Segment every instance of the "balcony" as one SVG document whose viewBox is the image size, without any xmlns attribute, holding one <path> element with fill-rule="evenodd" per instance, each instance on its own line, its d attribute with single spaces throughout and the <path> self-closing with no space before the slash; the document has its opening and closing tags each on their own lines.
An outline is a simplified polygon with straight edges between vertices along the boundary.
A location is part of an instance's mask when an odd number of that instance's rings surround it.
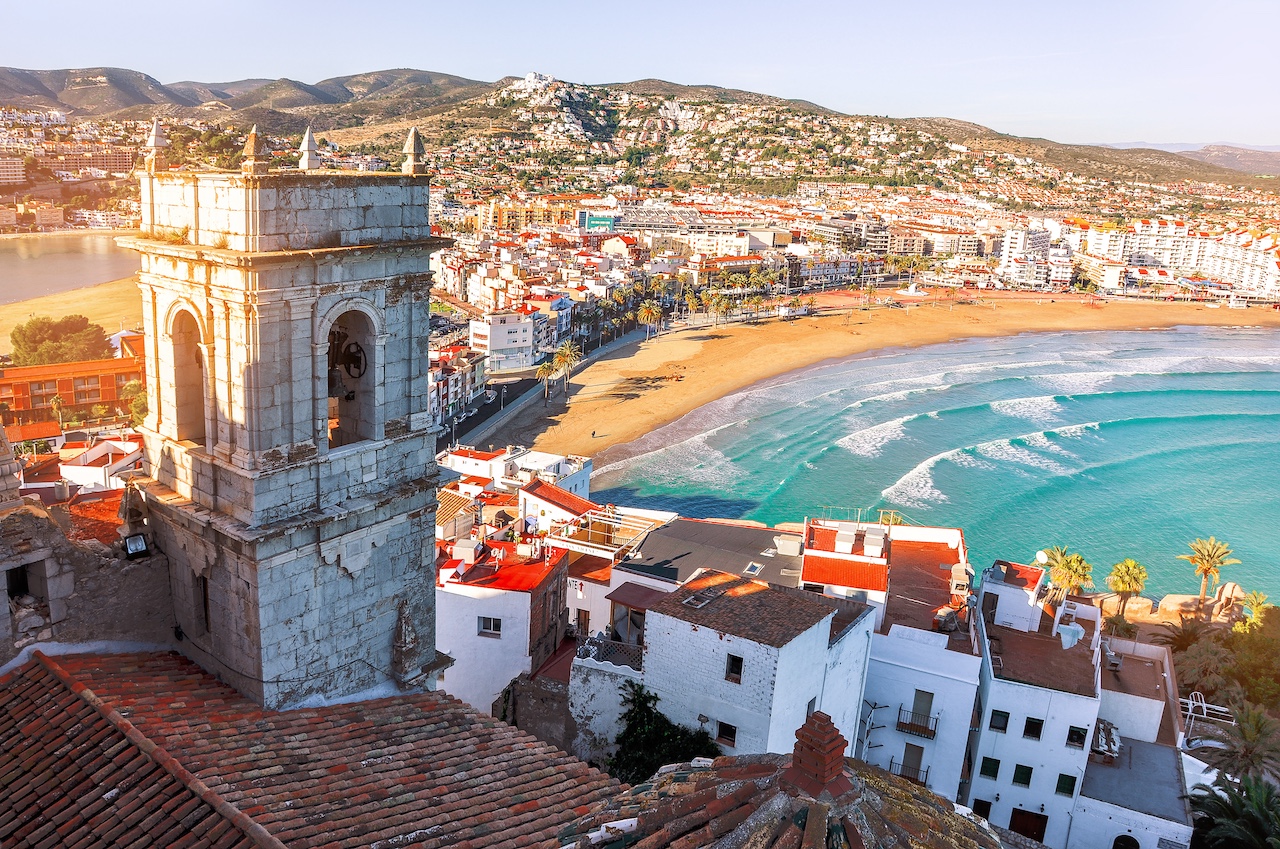
<svg viewBox="0 0 1280 849">
<path fill-rule="evenodd" d="M 577 651 L 577 657 L 627 667 L 637 671 L 642 671 L 643 647 L 635 644 L 611 640 L 601 637 L 586 637 L 580 636 Z"/>
<path fill-rule="evenodd" d="M 929 768 L 913 767 L 897 761 L 891 758 L 889 769 L 890 774 L 898 775 L 923 786 L 927 786 Z"/>
<path fill-rule="evenodd" d="M 935 739 L 938 719 L 936 715 L 914 713 L 907 710 L 904 706 L 900 706 L 896 727 L 898 731 L 915 736 L 931 739 Z"/>
</svg>

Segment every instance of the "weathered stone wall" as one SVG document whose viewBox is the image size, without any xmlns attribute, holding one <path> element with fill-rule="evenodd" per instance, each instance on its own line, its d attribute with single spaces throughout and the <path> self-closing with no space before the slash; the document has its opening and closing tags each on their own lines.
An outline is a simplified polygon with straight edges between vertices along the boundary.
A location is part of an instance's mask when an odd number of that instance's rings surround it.
<svg viewBox="0 0 1280 849">
<path fill-rule="evenodd" d="M 146 174 L 142 180 L 142 231 L 162 238 L 183 239 L 199 246 L 261 252 L 313 249 L 430 237 L 428 206 L 428 176 L 403 174 L 327 175 L 310 172 L 280 173 L 252 176 L 237 174 Z"/>
<path fill-rule="evenodd" d="M 215 174 L 143 175 L 143 236 L 120 241 L 143 254 L 141 281 L 152 409 L 143 428 L 149 479 L 139 484 L 152 511 L 151 532 L 172 563 L 173 602 L 187 654 L 269 708 L 357 692 L 393 679 L 391 654 L 400 601 L 419 643 L 404 659 L 405 677 L 433 661 L 435 465 L 429 406 L 429 254 L 449 242 L 430 237 L 425 176 L 294 173 L 254 176 Z"/>
<path fill-rule="evenodd" d="M 626 680 L 643 681 L 641 673 L 628 667 L 604 663 L 575 661 L 571 669 L 569 687 L 569 707 L 570 719 L 568 729 L 574 732 L 568 751 L 584 761 L 601 765 L 616 751 L 615 740 L 622 727 L 621 718 L 623 712 L 621 687 Z"/>
<path fill-rule="evenodd" d="M 10 602 L 5 596 L 0 613 L 0 664 L 13 658 L 21 649 L 38 642 L 74 643 L 111 640 L 166 644 L 172 641 L 173 614 L 169 596 L 168 565 L 162 556 L 126 561 L 101 544 L 81 544 L 68 540 L 53 518 L 42 508 L 30 504 L 0 516 L 0 570 L 26 569 L 30 597 Z"/>
<path fill-rule="evenodd" d="M 577 733 L 568 705 L 568 687 L 566 683 L 544 676 L 534 679 L 525 673 L 514 679 L 491 706 L 492 715 L 566 751 L 570 751 Z"/>
</svg>

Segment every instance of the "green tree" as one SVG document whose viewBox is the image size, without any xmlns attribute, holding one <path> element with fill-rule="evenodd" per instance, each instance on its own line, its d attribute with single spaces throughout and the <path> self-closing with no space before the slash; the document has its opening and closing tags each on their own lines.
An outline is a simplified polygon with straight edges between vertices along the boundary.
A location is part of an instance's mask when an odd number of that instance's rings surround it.
<svg viewBox="0 0 1280 849">
<path fill-rule="evenodd" d="M 1222 744 L 1222 748 L 1204 747 L 1196 754 L 1210 766 L 1229 775 L 1236 781 L 1246 777 L 1265 778 L 1269 775 L 1280 775 L 1280 723 L 1261 706 L 1247 701 L 1232 708 L 1236 724 L 1228 726 L 1214 726 L 1205 735 Z"/>
<path fill-rule="evenodd" d="M 698 757 L 719 757 L 723 752 L 705 729 L 696 730 L 674 723 L 656 708 L 660 698 L 637 681 L 626 681 L 620 688 L 623 698 L 622 729 L 615 740 L 617 751 L 607 762 L 607 771 L 620 781 L 634 785 L 649 780 L 662 765 L 687 762 Z"/>
<path fill-rule="evenodd" d="M 148 403 L 148 398 L 141 380 L 132 380 L 122 386 L 119 395 L 120 399 L 129 402 L 129 410 L 133 427 L 139 427 L 144 421 L 149 410 Z"/>
<path fill-rule="evenodd" d="M 1210 786 L 1201 784 L 1192 789 L 1188 797 L 1196 824 L 1196 834 L 1209 849 L 1278 849 L 1280 845 L 1280 792 L 1275 785 L 1264 779 L 1248 777 L 1235 784 L 1221 780 Z"/>
<path fill-rule="evenodd" d="M 1196 576 L 1201 578 L 1198 611 L 1203 616 L 1209 582 L 1211 578 L 1215 586 L 1219 581 L 1221 568 L 1240 563 L 1238 559 L 1231 558 L 1232 549 L 1224 542 L 1217 541 L 1212 534 L 1208 540 L 1199 538 L 1188 544 L 1193 554 L 1178 555 L 1178 559 L 1188 560 L 1194 567 Z"/>
<path fill-rule="evenodd" d="M 564 340 L 557 349 L 553 357 L 553 362 L 557 368 L 563 369 L 564 377 L 564 387 L 567 400 L 569 379 L 573 368 L 581 361 L 583 354 L 571 340 Z"/>
<path fill-rule="evenodd" d="M 1241 601 L 1243 607 L 1249 611 L 1247 618 L 1243 621 L 1236 624 L 1235 631 L 1247 633 L 1261 626 L 1266 611 L 1274 606 L 1269 603 L 1267 594 L 1257 591 L 1251 591 L 1244 596 Z"/>
<path fill-rule="evenodd" d="M 1118 615 L 1123 618 L 1129 601 L 1134 595 L 1138 595 L 1143 591 L 1148 575 L 1146 568 L 1141 564 L 1131 558 L 1127 558 L 1113 565 L 1111 573 L 1106 577 L 1107 586 L 1121 597 Z"/>
<path fill-rule="evenodd" d="M 544 388 L 544 406 L 549 396 L 549 381 L 556 376 L 559 370 L 554 361 L 548 360 L 540 364 L 535 373 L 535 377 L 543 382 Z"/>
<path fill-rule="evenodd" d="M 1161 623 L 1162 633 L 1158 633 L 1151 638 L 1154 644 L 1168 646 L 1175 655 L 1184 652 L 1200 641 L 1210 637 L 1217 631 L 1215 627 L 1196 618 L 1189 618 L 1183 615 L 1179 624 L 1167 623 Z"/>
<path fill-rule="evenodd" d="M 638 320 L 646 326 L 646 339 L 648 339 L 650 330 L 656 327 L 660 330 L 660 325 L 663 316 L 661 308 L 657 302 L 653 300 L 648 300 L 642 303 L 637 313 Z"/>
<path fill-rule="evenodd" d="M 1051 581 L 1070 595 L 1078 594 L 1082 588 L 1093 588 L 1092 567 L 1079 553 L 1069 553 L 1064 545 L 1046 549 L 1047 561 Z"/>
<path fill-rule="evenodd" d="M 37 316 L 15 327 L 11 334 L 13 364 L 20 366 L 51 364 L 110 358 L 114 353 L 101 325 L 91 323 L 83 315 L 70 315 L 56 320 L 46 316 Z"/>
<path fill-rule="evenodd" d="M 50 401 L 50 407 L 54 413 L 61 428 L 63 421 L 63 413 L 65 408 L 65 404 L 64 400 L 60 394 L 55 394 Z"/>
</svg>

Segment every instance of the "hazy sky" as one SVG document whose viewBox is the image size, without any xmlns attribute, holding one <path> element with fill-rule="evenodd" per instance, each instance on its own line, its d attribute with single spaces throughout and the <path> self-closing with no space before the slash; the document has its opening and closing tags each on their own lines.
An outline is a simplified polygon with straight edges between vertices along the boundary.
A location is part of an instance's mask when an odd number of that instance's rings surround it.
<svg viewBox="0 0 1280 849">
<path fill-rule="evenodd" d="M 0 65 L 42 69 L 109 65 L 136 69 L 167 83 L 187 79 L 208 82 L 284 76 L 312 83 L 328 77 L 399 66 L 438 71 L 489 81 L 534 70 L 575 82 L 600 83 L 655 77 L 688 84 L 713 84 L 805 99 L 848 113 L 955 117 L 1007 132 L 1077 142 L 1200 142 L 1226 140 L 1250 144 L 1280 144 L 1280 111 L 1273 102 L 1280 61 L 1276 43 L 1279 0 L 1077 0 L 1063 4 L 1035 0 L 848 0 L 584 2 L 442 2 L 368 0 L 299 2 L 142 2 L 114 5 L 97 0 L 61 0 L 52 19 L 49 3 L 10 3 Z"/>
</svg>

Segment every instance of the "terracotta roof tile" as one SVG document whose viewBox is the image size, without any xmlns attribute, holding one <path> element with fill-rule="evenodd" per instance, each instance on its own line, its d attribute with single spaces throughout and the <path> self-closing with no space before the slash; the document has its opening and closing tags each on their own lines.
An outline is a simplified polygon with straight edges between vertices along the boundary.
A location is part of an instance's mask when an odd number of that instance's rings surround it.
<svg viewBox="0 0 1280 849">
<path fill-rule="evenodd" d="M 798 740 L 793 756 L 770 754 L 719 758 L 663 767 L 659 774 L 599 805 L 558 834 L 563 845 L 579 848 L 626 845 L 635 849 L 696 849 L 713 845 L 720 849 L 809 849 L 850 849 L 854 847 L 996 849 L 1001 845 L 995 835 L 978 823 L 954 813 L 952 804 L 915 784 L 855 760 L 843 760 L 838 756 L 846 742 L 836 734 L 835 761 L 824 757 L 817 773 L 800 765 L 814 756 L 813 743 L 830 740 L 832 735 L 803 734 L 813 722 L 826 719 L 829 732 L 834 730 L 825 714 L 815 713 L 797 734 Z M 811 790 L 793 780 L 806 771 L 813 772 Z"/>
<path fill-rule="evenodd" d="M 171 846 L 198 845 L 197 836 L 216 825 L 225 829 L 227 847 L 279 846 L 273 841 L 261 842 L 229 818 L 238 813 L 173 764 L 167 753 L 145 740 L 125 719 L 99 703 L 90 689 L 69 684 L 57 661 L 37 653 L 36 658 L 0 680 L 0 782 L 6 789 L 0 796 L 0 845 L 7 847 L 83 847 L 90 849 L 137 845 Z"/>
<path fill-rule="evenodd" d="M 61 658 L 67 669 L 224 799 L 237 806 L 288 847 L 553 847 L 555 833 L 590 805 L 616 791 L 617 782 L 581 762 L 442 693 L 411 694 L 356 703 L 281 712 L 263 710 L 183 657 L 168 652 L 116 655 L 82 655 Z"/>
<path fill-rule="evenodd" d="M 764 582 L 713 570 L 707 570 L 689 580 L 681 587 L 653 605 L 649 611 L 775 647 L 781 647 L 834 613 L 834 606 L 819 595 L 772 586 Z M 709 600 L 702 606 L 693 606 L 684 602 L 696 594 Z"/>
<path fill-rule="evenodd" d="M 582 515 L 592 510 L 600 509 L 600 505 L 557 486 L 541 480 L 535 480 L 521 488 L 529 495 L 575 515 Z"/>
</svg>

